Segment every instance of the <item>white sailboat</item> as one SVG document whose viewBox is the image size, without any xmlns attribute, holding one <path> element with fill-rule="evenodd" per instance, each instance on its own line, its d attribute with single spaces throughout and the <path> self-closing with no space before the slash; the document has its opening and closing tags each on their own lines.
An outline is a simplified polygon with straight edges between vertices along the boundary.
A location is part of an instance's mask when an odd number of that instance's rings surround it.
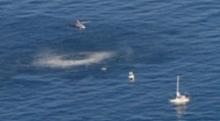
<svg viewBox="0 0 220 121">
<path fill-rule="evenodd" d="M 177 77 L 176 92 L 176 97 L 175 98 L 170 100 L 171 103 L 175 105 L 183 105 L 189 102 L 190 100 L 190 98 L 189 97 L 185 95 L 181 95 L 179 89 L 179 81 L 180 77 L 178 75 Z"/>
</svg>

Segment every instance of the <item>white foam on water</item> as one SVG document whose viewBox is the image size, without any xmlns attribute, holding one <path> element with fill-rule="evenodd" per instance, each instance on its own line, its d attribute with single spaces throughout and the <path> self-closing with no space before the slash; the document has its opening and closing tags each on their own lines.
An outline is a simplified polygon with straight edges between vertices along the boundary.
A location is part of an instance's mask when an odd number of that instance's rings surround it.
<svg viewBox="0 0 220 121">
<path fill-rule="evenodd" d="M 65 68 L 79 66 L 95 64 L 99 63 L 114 56 L 114 53 L 112 52 L 85 52 L 87 53 L 83 53 L 73 54 L 76 55 L 80 55 L 84 57 L 82 59 L 78 59 L 70 58 L 72 59 L 67 59 L 68 56 L 74 56 L 72 55 L 62 54 L 58 55 L 53 53 L 47 53 L 39 56 L 34 60 L 33 64 L 35 65 L 47 67 L 58 68 Z"/>
</svg>

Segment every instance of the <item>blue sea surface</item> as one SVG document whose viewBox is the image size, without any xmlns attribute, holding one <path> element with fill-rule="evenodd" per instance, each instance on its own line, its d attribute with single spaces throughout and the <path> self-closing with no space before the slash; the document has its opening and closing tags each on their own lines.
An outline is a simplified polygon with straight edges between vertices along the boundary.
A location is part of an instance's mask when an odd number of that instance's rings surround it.
<svg viewBox="0 0 220 121">
<path fill-rule="evenodd" d="M 220 0 L 214 0 L 132 0 L 39 0 L 0 0 L 0 113 L 0 117 L 1 121 L 220 121 L 220 25 Z M 191 101 L 186 106 L 174 106 L 169 103 L 169 99 L 175 97 L 176 77 L 179 73 L 181 77 L 180 84 L 180 89 L 182 93 L 186 92 L 190 94 Z M 84 31 L 81 31 L 69 26 L 77 19 L 88 22 Z M 134 83 L 129 82 L 127 77 L 129 71 L 134 71 L 136 78 Z"/>
</svg>

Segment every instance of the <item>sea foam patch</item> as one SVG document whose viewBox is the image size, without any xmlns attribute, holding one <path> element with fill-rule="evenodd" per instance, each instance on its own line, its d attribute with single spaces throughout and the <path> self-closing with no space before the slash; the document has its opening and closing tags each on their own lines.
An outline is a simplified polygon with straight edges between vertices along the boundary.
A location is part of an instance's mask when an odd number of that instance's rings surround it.
<svg viewBox="0 0 220 121">
<path fill-rule="evenodd" d="M 95 64 L 99 63 L 114 56 L 114 53 L 112 52 L 86 52 L 82 53 L 69 54 L 59 54 L 49 53 L 40 55 L 34 60 L 33 64 L 35 65 L 47 67 L 58 68 L 66 68 L 70 67 L 79 66 Z"/>
</svg>

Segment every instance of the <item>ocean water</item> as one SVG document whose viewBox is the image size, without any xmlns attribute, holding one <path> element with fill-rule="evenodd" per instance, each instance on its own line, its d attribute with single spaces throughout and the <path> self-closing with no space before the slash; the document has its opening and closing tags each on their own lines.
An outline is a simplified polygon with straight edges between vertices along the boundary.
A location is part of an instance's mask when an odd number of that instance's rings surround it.
<svg viewBox="0 0 220 121">
<path fill-rule="evenodd" d="M 0 0 L 0 113 L 0 119 L 3 121 L 220 121 L 220 92 L 219 88 L 220 82 L 220 9 L 220 1 L 216 0 L 198 0 L 194 1 L 186 0 L 140 0 L 136 1 L 122 0 L 53 0 L 49 1 L 41 0 L 24 0 L 20 1 L 10 0 Z M 177 107 L 170 104 L 168 100 L 175 96 L 176 74 L 181 75 L 180 87 L 182 92 L 186 92 L 190 94 L 191 100 L 187 105 Z M 84 32 L 68 26 L 77 19 L 89 21 Z M 127 78 L 128 74 L 132 69 L 135 73 L 136 79 L 135 83 L 130 83 Z M 105 71 L 102 70 L 103 67 L 108 69 Z"/>
</svg>

